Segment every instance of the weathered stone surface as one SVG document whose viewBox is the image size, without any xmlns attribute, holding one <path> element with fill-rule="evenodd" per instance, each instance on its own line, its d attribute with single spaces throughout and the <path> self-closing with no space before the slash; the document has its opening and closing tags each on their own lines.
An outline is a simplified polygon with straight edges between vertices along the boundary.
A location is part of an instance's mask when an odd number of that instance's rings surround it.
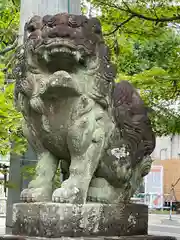
<svg viewBox="0 0 180 240">
<path fill-rule="evenodd" d="M 130 236 L 112 237 L 92 237 L 94 238 L 88 237 L 74 238 L 64 237 L 58 238 L 54 238 L 54 240 L 176 240 L 176 238 L 175 237 L 165 236 L 158 236 L 144 235 L 138 236 Z M 44 240 L 42 239 L 46 240 L 50 238 L 32 237 L 27 237 L 11 235 L 3 235 L 5 236 L 0 236 L 0 240 Z"/>
<path fill-rule="evenodd" d="M 90 18 L 64 13 L 51 16 L 34 16 L 26 25 L 24 36 L 24 44 L 18 55 L 17 64 L 13 72 L 16 78 L 15 97 L 16 106 L 22 113 L 24 117 L 23 131 L 24 135 L 36 152 L 38 159 L 35 178 L 21 194 L 21 199 L 26 202 L 46 202 L 50 201 L 77 204 L 84 204 L 88 201 L 114 204 L 129 200 L 141 183 L 142 179 L 150 170 L 152 161 L 150 156 L 155 146 L 155 139 L 145 105 L 140 96 L 133 86 L 126 81 L 115 82 L 116 71 L 110 60 L 110 52 L 104 41 L 100 21 L 96 18 Z M 66 177 L 59 188 L 53 190 L 53 179 L 60 161 L 62 160 L 61 168 Z"/>
<path fill-rule="evenodd" d="M 13 234 L 17 235 L 34 236 L 56 238 L 63 236 L 72 237 L 95 236 L 107 236 L 140 235 L 147 234 L 148 213 L 148 209 L 146 205 L 137 204 L 107 204 L 91 203 L 83 205 L 78 205 L 54 203 L 19 203 L 14 205 L 14 210 L 13 219 L 14 225 L 13 230 Z"/>
</svg>

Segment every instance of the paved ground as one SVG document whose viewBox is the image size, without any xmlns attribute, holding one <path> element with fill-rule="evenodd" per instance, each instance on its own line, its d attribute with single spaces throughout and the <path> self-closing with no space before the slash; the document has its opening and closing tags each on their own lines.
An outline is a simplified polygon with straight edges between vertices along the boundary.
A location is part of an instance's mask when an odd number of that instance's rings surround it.
<svg viewBox="0 0 180 240">
<path fill-rule="evenodd" d="M 0 235 L 3 234 L 5 234 L 5 217 L 0 217 Z"/>
<path fill-rule="evenodd" d="M 169 220 L 169 216 L 168 215 L 150 214 L 149 217 L 149 234 L 153 234 L 160 235 L 165 236 L 163 235 L 169 236 L 173 236 L 177 238 L 177 240 L 180 240 L 180 216 L 176 215 L 174 215 L 172 216 L 172 220 Z"/>
<path fill-rule="evenodd" d="M 166 236 L 173 236 L 177 238 L 177 240 L 180 240 L 180 216 L 176 215 L 174 215 L 172 216 L 172 220 L 169 220 L 169 216 L 168 215 L 150 214 L 149 217 L 149 234 L 159 235 Z M 0 217 L 0 235 L 3 234 L 5 234 L 5 219 L 4 217 Z"/>
</svg>

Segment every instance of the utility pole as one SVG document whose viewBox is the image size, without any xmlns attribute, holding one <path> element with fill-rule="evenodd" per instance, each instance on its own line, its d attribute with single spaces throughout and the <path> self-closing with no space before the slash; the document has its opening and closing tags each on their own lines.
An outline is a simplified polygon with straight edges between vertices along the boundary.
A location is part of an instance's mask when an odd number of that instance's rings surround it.
<svg viewBox="0 0 180 240">
<path fill-rule="evenodd" d="M 80 5 L 81 0 L 21 0 L 20 18 L 19 39 L 19 44 L 22 44 L 23 42 L 24 26 L 27 21 L 29 21 L 32 16 L 37 15 L 43 16 L 48 14 L 52 15 L 63 12 L 66 12 L 79 15 L 81 12 L 81 3 Z M 6 218 L 6 234 L 11 234 L 12 226 L 12 207 L 14 203 L 20 202 L 20 193 L 22 188 L 26 187 L 22 179 L 21 174 L 21 169 L 22 165 L 32 165 L 36 163 L 36 157 L 33 151 L 30 146 L 29 147 L 26 153 L 23 157 L 11 155 L 10 160 L 9 181 L 16 184 L 16 188 L 9 188 L 8 191 L 7 207 Z"/>
</svg>

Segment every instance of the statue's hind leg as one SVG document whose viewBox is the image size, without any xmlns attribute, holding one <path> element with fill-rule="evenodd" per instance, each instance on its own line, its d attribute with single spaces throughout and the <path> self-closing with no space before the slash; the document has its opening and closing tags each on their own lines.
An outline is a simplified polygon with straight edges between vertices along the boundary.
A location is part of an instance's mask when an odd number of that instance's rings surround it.
<svg viewBox="0 0 180 240">
<path fill-rule="evenodd" d="M 119 203 L 119 189 L 115 188 L 111 185 L 108 182 L 105 178 L 93 178 L 90 184 L 89 190 L 88 193 L 88 201 L 93 202 L 110 203 Z"/>
</svg>

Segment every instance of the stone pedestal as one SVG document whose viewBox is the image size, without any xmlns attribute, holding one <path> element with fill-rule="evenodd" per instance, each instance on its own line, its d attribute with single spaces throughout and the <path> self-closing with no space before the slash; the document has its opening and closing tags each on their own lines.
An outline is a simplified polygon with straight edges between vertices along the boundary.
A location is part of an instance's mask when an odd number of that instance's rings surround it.
<svg viewBox="0 0 180 240">
<path fill-rule="evenodd" d="M 140 204 L 120 204 L 116 205 L 106 204 L 90 203 L 83 205 L 78 205 L 55 203 L 19 203 L 14 205 L 13 220 L 14 225 L 13 234 L 17 235 L 34 236 L 38 236 L 50 238 L 58 238 L 62 236 L 73 237 L 79 237 L 92 236 L 96 237 L 103 236 L 115 236 L 138 235 L 143 235 L 147 234 L 148 222 L 148 210 L 147 206 Z"/>
<path fill-rule="evenodd" d="M 19 203 L 14 205 L 13 210 L 13 235 L 0 236 L 0 240 L 28 240 L 49 239 L 53 238 L 58 240 L 134 240 L 176 240 L 172 237 L 156 236 L 151 236 L 147 235 L 148 225 L 148 206 L 141 204 L 106 204 L 90 203 L 83 205 L 78 205 L 55 203 Z"/>
<path fill-rule="evenodd" d="M 55 238 L 57 240 L 175 240 L 177 239 L 173 237 L 157 236 L 144 235 L 142 236 L 131 236 L 113 237 L 87 237 L 71 238 L 67 237 Z M 49 238 L 33 237 L 17 236 L 7 235 L 5 236 L 0 236 L 0 240 L 49 240 Z"/>
</svg>

